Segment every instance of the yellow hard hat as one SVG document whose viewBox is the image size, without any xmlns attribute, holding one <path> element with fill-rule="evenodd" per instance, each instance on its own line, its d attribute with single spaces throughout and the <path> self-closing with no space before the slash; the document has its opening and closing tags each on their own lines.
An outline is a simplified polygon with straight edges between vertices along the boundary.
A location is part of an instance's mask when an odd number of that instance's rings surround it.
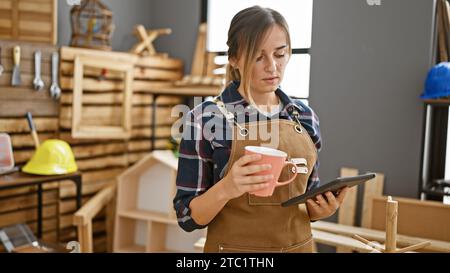
<svg viewBox="0 0 450 273">
<path fill-rule="evenodd" d="M 40 145 L 29 162 L 21 170 L 26 173 L 42 175 L 55 175 L 71 173 L 77 171 L 77 166 L 75 162 L 74 156 L 69 144 L 62 140 L 50 139 L 52 140 L 47 140 Z"/>
</svg>

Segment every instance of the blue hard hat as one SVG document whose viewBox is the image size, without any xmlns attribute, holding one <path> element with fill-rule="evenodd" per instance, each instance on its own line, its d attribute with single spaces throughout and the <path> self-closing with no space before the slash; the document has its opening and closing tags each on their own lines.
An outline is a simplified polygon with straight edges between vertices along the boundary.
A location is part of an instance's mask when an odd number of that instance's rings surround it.
<svg viewBox="0 0 450 273">
<path fill-rule="evenodd" d="M 427 78 L 425 84 L 425 88 L 424 92 L 421 96 L 421 98 L 426 99 L 431 99 L 450 96 L 450 62 L 443 62 L 434 66 L 428 73 Z"/>
</svg>

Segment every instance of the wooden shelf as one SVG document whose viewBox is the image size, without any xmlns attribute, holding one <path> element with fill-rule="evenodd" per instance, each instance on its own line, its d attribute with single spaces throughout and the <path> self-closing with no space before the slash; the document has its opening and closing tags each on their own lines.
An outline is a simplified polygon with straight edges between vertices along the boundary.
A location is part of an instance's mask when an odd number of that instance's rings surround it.
<svg viewBox="0 0 450 273">
<path fill-rule="evenodd" d="M 138 220 L 149 221 L 153 221 L 162 223 L 171 224 L 177 225 L 177 220 L 175 219 L 170 218 L 166 215 L 162 213 L 153 212 L 141 210 L 130 210 L 118 211 L 118 216 L 121 217 L 133 219 Z"/>
</svg>

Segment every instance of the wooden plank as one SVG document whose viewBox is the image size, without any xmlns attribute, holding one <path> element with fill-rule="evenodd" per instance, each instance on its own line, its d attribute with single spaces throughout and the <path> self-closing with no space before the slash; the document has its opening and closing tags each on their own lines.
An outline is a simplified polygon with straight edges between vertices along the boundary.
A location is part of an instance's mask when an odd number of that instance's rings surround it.
<svg viewBox="0 0 450 273">
<path fill-rule="evenodd" d="M 106 143 L 96 144 L 77 146 L 72 146 L 72 150 L 77 160 L 82 159 L 101 156 L 114 154 L 125 153 L 127 149 L 127 145 L 123 142 L 121 143 Z"/>
<path fill-rule="evenodd" d="M 27 150 L 15 150 L 13 151 L 15 163 L 17 165 L 25 164 L 26 162 L 30 160 L 33 155 L 35 151 L 35 150 L 31 148 Z"/>
<path fill-rule="evenodd" d="M 48 14 L 31 11 L 19 11 L 19 17 L 24 21 L 46 22 L 50 23 L 48 16 Z"/>
<path fill-rule="evenodd" d="M 0 27 L 5 28 L 11 28 L 12 26 L 12 20 L 10 19 L 0 19 Z"/>
<path fill-rule="evenodd" d="M 11 15 L 13 23 L 12 26 L 12 37 L 9 37 L 9 39 L 17 39 L 18 37 L 18 25 L 17 23 L 19 19 L 18 2 L 19 1 L 13 1 L 11 7 L 12 11 L 12 15 Z"/>
<path fill-rule="evenodd" d="M 168 70 L 164 69 L 144 68 L 134 67 L 134 79 L 153 80 L 178 80 L 182 78 L 183 74 L 181 70 Z M 62 62 L 61 65 L 61 73 L 65 76 L 69 76 L 73 75 L 73 63 L 69 62 Z M 94 77 L 98 77 L 102 75 L 102 69 L 98 68 L 91 67 L 87 67 L 84 71 L 84 76 Z M 109 69 L 108 68 L 105 78 L 109 80 L 114 79 L 123 79 L 123 73 Z"/>
<path fill-rule="evenodd" d="M 97 107 L 87 106 L 83 108 L 83 125 L 114 125 L 119 124 L 121 117 L 120 111 L 121 107 L 120 106 L 106 107 L 97 106 Z M 132 107 L 132 126 L 148 125 L 152 123 L 151 109 L 148 107 Z M 156 114 L 157 125 L 164 125 L 171 124 L 176 121 L 179 117 L 171 117 L 171 109 L 168 107 L 158 107 Z M 68 106 L 63 106 L 60 110 L 60 126 L 63 128 L 68 129 L 72 128 L 72 107 Z"/>
<path fill-rule="evenodd" d="M 83 182 L 82 194 L 85 195 L 93 194 L 97 192 L 103 188 L 112 184 L 115 183 L 115 179 L 108 179 L 110 180 L 94 181 L 85 183 Z M 76 189 L 73 183 L 64 183 L 66 184 L 61 184 L 60 193 L 60 197 L 62 198 L 66 198 L 75 197 L 76 195 Z"/>
<path fill-rule="evenodd" d="M 388 201 L 387 199 L 385 214 L 386 230 L 385 252 L 388 253 L 395 253 L 397 248 L 397 229 L 398 207 L 398 202 L 393 200 L 389 195 Z"/>
<path fill-rule="evenodd" d="M 19 6 L 18 4 L 19 11 L 25 11 L 36 12 L 45 13 L 49 14 L 52 13 L 53 9 L 51 2 L 51 1 L 35 3 L 37 2 L 31 2 L 19 1 Z"/>
<path fill-rule="evenodd" d="M 139 128 L 133 128 L 132 130 L 131 139 L 137 139 L 148 138 L 152 136 L 152 128 L 150 127 L 141 127 Z M 155 136 L 158 138 L 163 138 L 161 137 L 169 138 L 171 135 L 171 126 L 158 126 L 156 130 L 156 132 Z"/>
<path fill-rule="evenodd" d="M 11 10 L 12 8 L 12 0 L 1 0 L 0 3 L 0 9 Z"/>
<path fill-rule="evenodd" d="M 109 156 L 104 157 L 100 157 L 92 159 L 87 159 L 77 160 L 77 164 L 80 170 L 84 171 L 103 168 L 110 167 L 123 167 L 128 166 L 128 163 L 126 154 L 121 155 Z"/>
<path fill-rule="evenodd" d="M 351 251 L 355 251 L 365 253 L 369 253 L 374 252 L 372 248 L 361 242 L 350 237 L 339 235 L 332 233 L 313 229 L 312 231 L 313 237 L 315 242 L 327 245 L 334 246 L 337 248 L 347 249 Z"/>
<path fill-rule="evenodd" d="M 311 224 L 313 230 L 318 230 L 332 233 L 346 236 L 350 237 L 356 234 L 371 241 L 375 241 L 380 243 L 384 243 L 386 238 L 385 232 L 377 230 L 350 226 L 344 225 L 323 221 L 318 221 Z M 428 246 L 420 251 L 433 252 L 450 252 L 450 242 L 446 241 L 433 240 L 428 238 L 408 236 L 401 234 L 397 234 L 397 242 L 399 247 L 404 247 L 416 244 L 425 241 L 430 241 L 431 245 Z"/>
<path fill-rule="evenodd" d="M 15 133 L 30 132 L 28 124 L 25 118 L 15 118 L 5 119 L 1 118 L 0 121 L 0 131 L 4 132 Z M 58 130 L 58 118 L 50 118 L 44 117 L 42 118 L 38 117 L 33 119 L 34 123 L 38 132 L 45 132 L 43 131 L 49 132 Z"/>
<path fill-rule="evenodd" d="M 83 105 L 104 105 L 119 104 L 123 101 L 122 94 L 118 92 L 111 92 L 109 93 L 87 93 L 83 95 Z M 153 102 L 153 95 L 151 94 L 133 93 L 132 100 L 132 106 L 150 106 Z M 184 102 L 182 98 L 178 97 L 168 96 L 161 96 L 157 98 L 157 104 L 162 105 L 175 105 L 180 104 Z M 64 92 L 62 95 L 60 100 L 63 105 L 71 105 L 73 101 L 73 95 L 68 92 Z"/>
<path fill-rule="evenodd" d="M 11 212 L 13 213 L 0 214 L 0 225 L 3 227 L 22 222 L 27 221 L 37 220 L 37 209 L 35 208 L 31 208 L 33 209 L 28 209 L 19 211 Z M 53 217 L 58 214 L 57 213 L 57 205 L 52 205 L 48 206 L 44 206 L 42 212 L 43 218 L 48 218 Z"/>
<path fill-rule="evenodd" d="M 397 226 L 399 235 L 400 234 L 445 241 L 450 241 L 450 229 L 448 228 L 450 225 L 450 205 L 446 205 L 442 203 L 434 201 L 422 201 L 414 199 L 396 197 L 392 197 L 398 202 L 398 222 Z M 385 230 L 385 225 L 386 197 L 375 197 L 373 200 L 372 229 Z"/>
<path fill-rule="evenodd" d="M 340 207 L 338 213 L 338 223 L 352 226 L 355 225 L 356 206 L 357 200 L 357 186 L 353 186 L 355 187 L 351 187 L 347 193 L 346 197 Z M 358 175 L 358 170 L 350 168 L 342 168 L 340 176 L 353 176 Z M 337 247 L 336 252 L 339 253 L 344 253 L 351 252 L 351 249 L 343 247 Z"/>
<path fill-rule="evenodd" d="M 25 195 L 32 194 L 37 191 L 37 186 L 29 186 L 25 187 L 15 188 L 9 189 L 5 189 L 0 191 L 0 197 L 8 197 L 21 195 Z"/>
<path fill-rule="evenodd" d="M 57 117 L 59 113 L 59 107 L 58 103 L 54 100 L 35 100 L 24 97 L 22 100 L 2 100 L 2 106 L 0 110 L 0 118 L 11 117 L 24 117 L 28 111 L 37 116 L 44 117 Z"/>
<path fill-rule="evenodd" d="M 48 101 L 52 100 L 50 95 L 49 92 L 43 91 L 45 90 L 39 91 L 39 92 L 27 87 L 3 87 L 2 85 L 0 95 L 0 99 L 2 102 L 8 100 L 14 100 L 18 101 L 30 98 L 28 99 L 43 101 Z"/>
<path fill-rule="evenodd" d="M 33 193 L 28 195 L 22 195 L 14 197 L 4 199 L 0 199 L 0 214 L 16 210 L 20 210 L 32 208 L 37 208 L 37 193 Z M 43 205 L 53 204 L 59 201 L 59 194 L 58 190 L 52 190 L 43 192 Z"/>
<path fill-rule="evenodd" d="M 105 140 L 91 139 L 93 140 L 87 139 L 75 139 L 71 137 L 71 133 L 67 131 L 61 131 L 58 138 L 67 142 L 71 145 L 86 144 L 104 143 L 106 141 L 110 143 L 120 143 L 122 140 Z M 141 127 L 136 127 L 132 128 L 131 139 L 132 140 L 145 139 L 149 139 L 152 135 L 152 127 L 149 125 Z M 158 138 L 166 138 L 168 139 L 171 135 L 171 125 L 161 125 L 156 127 L 156 132 L 155 136 Z M 32 147 L 28 141 L 27 147 Z M 38 134 L 40 139 L 42 134 Z M 43 138 L 45 140 L 45 134 Z"/>
<path fill-rule="evenodd" d="M 129 140 L 127 147 L 127 151 L 144 151 L 149 152 L 151 149 L 151 140 L 131 140 L 130 142 Z"/>
<path fill-rule="evenodd" d="M 71 145 L 88 144 L 108 143 L 120 143 L 124 141 L 122 140 L 109 140 L 89 139 L 77 139 L 73 138 L 70 131 L 67 131 L 61 130 L 59 134 L 59 139 L 63 140 L 67 142 Z"/>
<path fill-rule="evenodd" d="M 124 58 L 130 60 L 135 60 L 136 66 L 155 68 L 170 69 L 183 69 L 183 65 L 182 61 L 178 59 L 168 58 L 164 58 L 155 56 L 137 57 L 136 55 L 123 52 L 111 52 L 89 49 L 84 49 L 69 47 L 61 47 L 61 56 L 62 60 L 67 61 L 73 61 L 76 55 L 81 54 L 101 56 L 117 58 Z"/>
<path fill-rule="evenodd" d="M 197 35 L 196 47 L 195 50 L 190 74 L 192 75 L 201 76 L 205 75 L 206 59 L 206 33 L 207 27 L 206 23 L 202 23 L 201 25 L 200 23 L 199 29 Z"/>
<path fill-rule="evenodd" d="M 446 42 L 445 24 L 444 19 L 445 21 L 444 12 L 444 2 L 443 0 L 439 0 L 437 4 L 438 8 L 437 9 L 437 16 L 438 40 L 439 58 L 440 62 L 448 62 L 448 52 Z"/>
<path fill-rule="evenodd" d="M 22 30 L 29 31 L 35 31 L 39 32 L 50 33 L 52 30 L 52 22 L 48 22 L 30 21 L 26 21 L 21 19 L 19 22 L 19 35 L 22 35 Z"/>
<path fill-rule="evenodd" d="M 123 81 L 117 81 L 105 80 L 99 81 L 98 79 L 86 78 L 83 80 L 82 87 L 83 91 L 100 92 L 108 91 L 123 90 L 124 86 Z M 133 91 L 149 92 L 147 91 L 157 89 L 164 87 L 170 86 L 172 83 L 165 81 L 150 81 L 135 80 L 133 83 Z M 71 77 L 62 76 L 60 80 L 62 90 L 73 90 L 73 80 Z"/>
<path fill-rule="evenodd" d="M 377 197 L 382 196 L 383 192 L 384 182 L 384 174 L 378 172 L 373 180 L 375 181 L 370 181 L 364 184 L 364 195 L 362 213 L 362 219 L 361 226 L 367 228 L 372 228 L 372 208 L 373 198 Z"/>
</svg>

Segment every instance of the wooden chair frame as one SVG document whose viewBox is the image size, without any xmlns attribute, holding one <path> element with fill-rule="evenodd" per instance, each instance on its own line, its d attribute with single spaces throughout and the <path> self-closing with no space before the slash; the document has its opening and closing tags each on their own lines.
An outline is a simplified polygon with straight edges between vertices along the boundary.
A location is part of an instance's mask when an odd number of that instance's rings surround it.
<svg viewBox="0 0 450 273">
<path fill-rule="evenodd" d="M 72 138 L 105 139 L 128 139 L 131 134 L 131 113 L 133 86 L 134 68 L 134 64 L 125 60 L 113 59 L 98 56 L 82 55 L 75 56 L 74 67 L 73 97 L 72 120 Z M 121 126 L 83 125 L 82 115 L 83 107 L 83 87 L 84 67 L 91 67 L 103 69 L 107 68 L 110 70 L 125 72 L 124 83 L 122 111 Z"/>
</svg>

